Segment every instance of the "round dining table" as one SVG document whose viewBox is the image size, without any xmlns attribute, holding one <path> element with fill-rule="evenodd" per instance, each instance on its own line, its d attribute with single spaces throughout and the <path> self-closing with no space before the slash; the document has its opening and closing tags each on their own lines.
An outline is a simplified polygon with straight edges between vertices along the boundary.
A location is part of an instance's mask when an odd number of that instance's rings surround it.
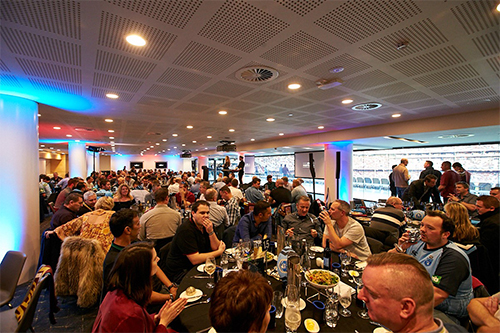
<svg viewBox="0 0 500 333">
<path fill-rule="evenodd" d="M 198 304 L 184 309 L 179 315 L 171 324 L 171 328 L 179 332 L 186 332 L 199 333 L 208 332 L 211 327 L 210 319 L 208 314 L 210 303 L 203 303 L 210 297 L 213 290 L 206 287 L 207 282 L 211 281 L 207 274 L 197 271 L 198 264 L 188 272 L 179 285 L 178 295 L 185 291 L 188 287 L 192 286 L 202 291 L 204 296 L 188 305 L 193 304 Z M 346 318 L 339 315 L 337 326 L 334 328 L 327 327 L 326 323 L 320 323 L 320 332 L 348 332 L 352 333 L 371 332 L 378 327 L 374 322 L 358 317 L 357 312 L 363 309 L 356 305 L 355 293 L 352 296 L 352 302 L 348 309 L 352 312 L 351 316 Z M 317 293 L 317 289 L 307 286 L 307 295 L 303 286 L 301 289 L 301 298 L 305 301 L 306 305 L 305 309 L 301 311 L 301 325 L 296 332 L 307 332 L 303 321 L 308 318 L 313 318 L 313 311 L 314 307 L 307 297 L 312 301 L 318 297 L 311 297 Z M 271 276 L 266 274 L 265 277 L 270 283 L 274 291 L 281 291 L 285 294 L 285 286 L 283 282 L 278 280 Z M 275 319 L 276 327 L 268 330 L 268 332 L 286 332 L 285 325 L 285 316 L 283 312 L 283 317 Z M 341 278 L 341 281 L 355 288 L 354 284 L 348 281 L 348 278 Z M 332 261 L 337 262 L 339 261 L 337 254 L 332 253 Z M 272 268 L 276 265 L 276 261 L 270 261 L 267 267 Z M 311 260 L 311 268 L 317 268 L 316 264 L 316 260 Z M 320 300 L 325 301 L 325 297 L 322 294 Z M 235 263 L 230 262 L 229 267 L 231 268 Z M 316 255 L 321 258 L 321 252 Z M 206 278 L 199 278 L 205 276 L 206 274 Z M 341 307 L 339 303 L 339 311 Z"/>
</svg>

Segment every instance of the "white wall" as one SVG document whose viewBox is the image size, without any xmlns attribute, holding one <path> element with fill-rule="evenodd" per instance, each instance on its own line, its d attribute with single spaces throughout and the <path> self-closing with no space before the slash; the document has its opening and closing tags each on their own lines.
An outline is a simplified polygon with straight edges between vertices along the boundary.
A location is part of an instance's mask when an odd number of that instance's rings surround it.
<svg viewBox="0 0 500 333">
<path fill-rule="evenodd" d="M 130 169 L 130 162 L 143 162 L 143 167 L 146 169 L 155 169 L 155 162 L 167 161 L 167 168 L 175 171 L 182 170 L 191 170 L 191 159 L 182 159 L 177 155 L 160 155 L 156 156 L 152 155 L 146 155 L 142 156 L 139 154 L 135 155 L 119 155 L 111 156 L 111 170 L 120 170 L 126 167 L 126 169 Z M 189 165 L 189 169 L 185 169 L 185 165 Z"/>
</svg>

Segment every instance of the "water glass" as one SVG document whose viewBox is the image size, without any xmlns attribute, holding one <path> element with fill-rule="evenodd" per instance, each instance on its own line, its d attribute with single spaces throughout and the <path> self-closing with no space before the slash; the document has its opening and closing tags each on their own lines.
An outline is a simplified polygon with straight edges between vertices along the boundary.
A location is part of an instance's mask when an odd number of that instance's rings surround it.
<svg viewBox="0 0 500 333">
<path fill-rule="evenodd" d="M 278 319 L 280 319 L 282 317 L 284 310 L 283 303 L 282 305 L 283 293 L 280 291 L 274 291 L 273 296 L 273 300 L 272 305 L 275 306 L 276 310 L 276 315 L 274 316 Z"/>
<path fill-rule="evenodd" d="M 310 249 L 312 248 L 310 247 L 309 247 L 307 252 L 308 256 L 311 261 L 315 259 L 316 257 L 316 253 Z"/>
<path fill-rule="evenodd" d="M 221 258 L 220 263 L 223 269 L 227 269 L 227 266 L 229 262 L 229 258 L 227 253 L 225 252 L 224 251 L 221 255 Z"/>
<path fill-rule="evenodd" d="M 300 326 L 301 320 L 301 315 L 299 309 L 298 303 L 294 303 L 288 302 L 287 305 L 285 312 L 285 324 L 286 332 L 289 333 L 295 333 Z"/>
<path fill-rule="evenodd" d="M 335 328 L 337 324 L 339 316 L 338 309 L 338 302 L 336 302 L 331 300 L 326 303 L 325 307 L 324 316 L 324 320 L 328 327 L 333 328 Z"/>
</svg>

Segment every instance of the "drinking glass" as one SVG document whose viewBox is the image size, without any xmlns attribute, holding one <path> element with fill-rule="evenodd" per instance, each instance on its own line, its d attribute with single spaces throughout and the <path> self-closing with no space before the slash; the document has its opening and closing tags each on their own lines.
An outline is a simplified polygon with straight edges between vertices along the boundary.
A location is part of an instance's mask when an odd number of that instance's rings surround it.
<svg viewBox="0 0 500 333">
<path fill-rule="evenodd" d="M 286 301 L 287 307 L 289 303 L 297 303 L 297 308 L 299 305 L 300 300 L 299 291 L 296 285 L 288 284 L 285 291 Z"/>
<path fill-rule="evenodd" d="M 293 303 L 288 303 L 288 304 L 285 311 L 285 325 L 286 331 L 287 333 L 291 333 L 296 332 L 300 325 L 301 321 L 301 315 L 297 303 L 291 304 Z"/>
<path fill-rule="evenodd" d="M 229 258 L 227 253 L 225 252 L 224 251 L 221 255 L 221 259 L 220 262 L 221 266 L 225 271 L 228 268 Z"/>
<path fill-rule="evenodd" d="M 275 318 L 279 319 L 282 317 L 284 310 L 283 304 L 282 303 L 283 297 L 283 293 L 280 291 L 274 291 L 273 296 L 273 300 L 272 305 L 274 305 L 276 309 L 276 313 Z"/>
<path fill-rule="evenodd" d="M 338 302 L 329 299 L 325 305 L 324 320 L 328 327 L 333 328 L 335 328 L 337 324 L 338 320 L 339 313 L 338 312 Z"/>
<path fill-rule="evenodd" d="M 357 290 L 356 299 L 356 305 L 361 307 L 362 305 L 363 309 L 358 311 L 357 314 L 360 318 L 368 320 L 370 318 L 367 311 L 365 302 L 359 299 L 359 295 L 358 297 L 360 291 L 363 287 L 363 283 L 361 277 L 357 277 L 353 279 L 357 287 L 356 290 Z"/>
<path fill-rule="evenodd" d="M 310 249 L 312 248 L 310 246 L 308 249 L 308 256 L 311 261 L 315 259 L 316 257 L 316 253 Z"/>
<path fill-rule="evenodd" d="M 240 246 L 243 253 L 243 256 L 248 257 L 250 253 L 251 245 L 251 241 L 249 240 L 240 240 Z"/>
<path fill-rule="evenodd" d="M 341 304 L 342 308 L 339 312 L 340 315 L 344 317 L 350 317 L 351 315 L 351 311 L 347 309 L 351 304 L 351 289 L 347 287 L 342 288 L 341 286 L 339 293 L 339 303 Z"/>
<path fill-rule="evenodd" d="M 348 250 L 343 253 L 340 253 L 339 257 L 341 260 L 341 264 L 342 266 L 341 271 L 341 275 L 342 277 L 346 277 L 348 276 L 347 271 L 347 265 L 349 265 L 351 261 L 351 256 Z"/>
<path fill-rule="evenodd" d="M 204 269 L 206 273 L 210 275 L 210 278 L 212 278 L 212 274 L 215 272 L 216 266 L 215 258 L 213 257 L 208 257 L 206 260 L 206 261 Z M 206 285 L 207 288 L 211 289 L 215 287 L 215 284 L 211 281 L 206 284 Z"/>
</svg>

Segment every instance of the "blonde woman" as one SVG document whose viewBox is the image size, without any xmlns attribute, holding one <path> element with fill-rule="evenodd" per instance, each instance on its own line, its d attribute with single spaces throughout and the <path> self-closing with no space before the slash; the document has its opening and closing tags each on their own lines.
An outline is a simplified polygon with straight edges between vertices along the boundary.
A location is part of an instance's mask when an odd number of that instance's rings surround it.
<svg viewBox="0 0 500 333">
<path fill-rule="evenodd" d="M 121 184 L 116 192 L 113 199 L 114 201 L 114 211 L 117 211 L 123 208 L 129 208 L 136 202 L 131 194 L 130 187 L 126 184 Z"/>
<path fill-rule="evenodd" d="M 448 202 L 444 207 L 447 216 L 453 220 L 455 224 L 455 231 L 452 240 L 459 243 L 468 244 L 479 241 L 479 232 L 475 226 L 470 223 L 469 216 L 467 208 L 461 204 L 457 202 Z"/>
<path fill-rule="evenodd" d="M 100 242 L 105 253 L 107 253 L 113 240 L 113 236 L 109 228 L 109 221 L 111 217 L 115 212 L 113 211 L 114 203 L 112 198 L 108 197 L 102 197 L 97 202 L 95 206 L 96 210 L 85 214 L 68 222 L 52 231 L 46 232 L 46 238 L 51 233 L 55 232 L 62 242 L 66 237 L 75 236 L 79 236 L 83 238 L 94 239 L 98 240 Z"/>
</svg>

